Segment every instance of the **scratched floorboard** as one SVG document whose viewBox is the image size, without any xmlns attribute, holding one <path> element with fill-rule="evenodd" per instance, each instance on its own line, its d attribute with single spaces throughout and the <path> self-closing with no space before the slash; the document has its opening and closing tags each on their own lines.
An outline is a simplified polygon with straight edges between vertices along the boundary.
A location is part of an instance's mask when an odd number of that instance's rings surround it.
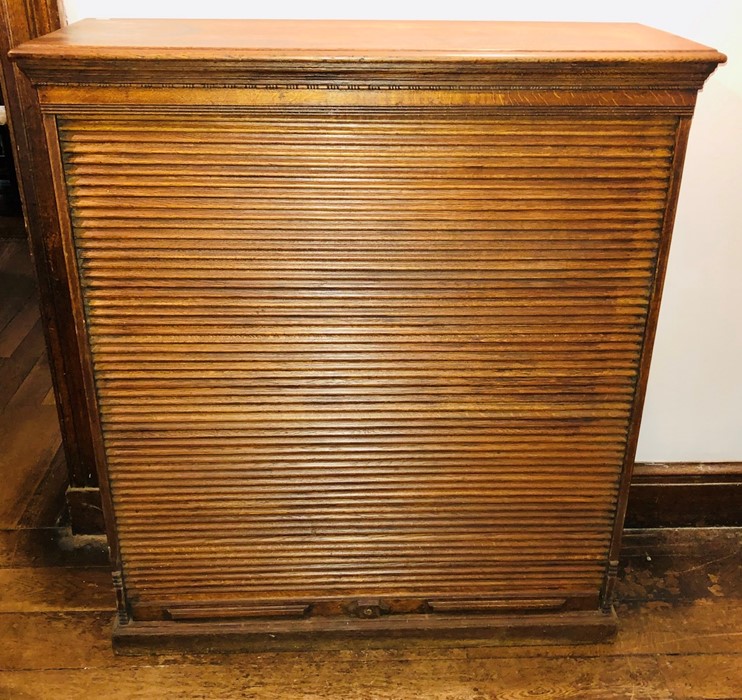
<svg viewBox="0 0 742 700">
<path fill-rule="evenodd" d="M 0 699 L 121 698 L 196 698 L 379 699 L 486 700 L 518 698 L 661 699 L 742 698 L 742 529 L 634 531 L 627 533 L 623 554 L 618 610 L 622 628 L 614 644 L 566 646 L 505 646 L 483 642 L 472 644 L 414 642 L 379 649 L 360 642 L 325 644 L 307 652 L 280 652 L 259 654 L 114 656 L 109 641 L 113 604 L 103 542 L 95 538 L 72 539 L 62 529 L 4 531 L 0 541 Z"/>
</svg>

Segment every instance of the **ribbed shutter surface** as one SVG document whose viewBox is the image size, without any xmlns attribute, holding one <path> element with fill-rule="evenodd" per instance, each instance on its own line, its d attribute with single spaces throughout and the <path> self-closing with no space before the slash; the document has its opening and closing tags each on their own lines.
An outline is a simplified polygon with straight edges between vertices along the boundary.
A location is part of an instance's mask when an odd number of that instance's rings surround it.
<svg viewBox="0 0 742 700">
<path fill-rule="evenodd" d="M 59 118 L 59 128 L 126 584 L 131 600 L 165 606 L 192 601 L 329 600 L 373 595 L 406 597 L 574 595 L 598 591 L 603 578 L 672 155 L 675 119 L 485 116 L 461 118 L 454 112 L 367 112 L 346 108 L 326 114 L 306 112 L 227 118 Z"/>
</svg>

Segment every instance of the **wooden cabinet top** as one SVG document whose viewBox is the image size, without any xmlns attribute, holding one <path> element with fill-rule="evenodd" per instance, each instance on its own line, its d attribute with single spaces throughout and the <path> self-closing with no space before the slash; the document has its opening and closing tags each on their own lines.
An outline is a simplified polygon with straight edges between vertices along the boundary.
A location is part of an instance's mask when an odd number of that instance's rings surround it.
<svg viewBox="0 0 742 700">
<path fill-rule="evenodd" d="M 292 61 L 324 68 L 339 64 L 370 70 L 402 65 L 430 66 L 448 64 L 486 73 L 501 65 L 517 63 L 527 70 L 529 64 L 557 66 L 562 69 L 577 64 L 605 71 L 611 66 L 629 68 L 633 74 L 662 66 L 663 77 L 673 65 L 672 75 L 693 73 L 692 86 L 697 87 L 725 56 L 712 48 L 643 25 L 624 23 L 563 23 L 529 22 L 285 20 L 166 20 L 120 19 L 112 20 L 85 20 L 24 44 L 10 53 L 34 79 L 39 72 L 62 81 L 71 77 L 69 71 L 89 67 L 92 63 L 113 62 L 119 64 L 164 63 L 173 76 L 189 62 L 198 61 L 207 72 L 230 65 L 243 69 L 259 61 L 267 71 Z M 676 86 L 677 80 L 661 78 L 659 84 Z M 81 69 L 76 78 L 81 82 L 91 82 Z"/>
<path fill-rule="evenodd" d="M 391 60 L 426 58 L 433 60 L 461 59 L 496 61 L 509 60 L 616 60 L 721 61 L 724 57 L 713 49 L 668 33 L 638 24 L 624 23 L 483 22 L 463 21 L 241 20 L 169 20 L 117 19 L 113 20 L 85 20 L 30 42 L 13 53 L 23 56 L 116 59 L 141 57 L 153 59 L 271 57 L 279 58 L 348 59 L 368 58 Z"/>
</svg>

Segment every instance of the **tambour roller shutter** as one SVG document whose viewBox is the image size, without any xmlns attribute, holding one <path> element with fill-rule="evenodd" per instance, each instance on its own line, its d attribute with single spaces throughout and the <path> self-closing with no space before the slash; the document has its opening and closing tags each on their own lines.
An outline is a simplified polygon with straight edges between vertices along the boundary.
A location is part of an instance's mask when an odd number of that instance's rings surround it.
<svg viewBox="0 0 742 700">
<path fill-rule="evenodd" d="M 176 611 L 181 607 L 274 601 L 312 606 L 378 596 L 399 606 L 445 607 L 452 598 L 489 598 L 557 609 L 567 599 L 595 597 L 604 575 L 675 139 L 676 118 L 502 117 L 492 113 L 464 121 L 451 112 L 375 112 L 347 109 L 330 114 L 187 120 L 158 115 L 141 118 L 59 118 L 59 133 L 126 587 L 136 609 Z"/>
</svg>

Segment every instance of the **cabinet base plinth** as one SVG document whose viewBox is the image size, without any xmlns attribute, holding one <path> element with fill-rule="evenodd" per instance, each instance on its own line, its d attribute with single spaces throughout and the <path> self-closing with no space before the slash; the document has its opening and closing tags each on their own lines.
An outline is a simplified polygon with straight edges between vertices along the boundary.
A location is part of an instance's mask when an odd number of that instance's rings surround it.
<svg viewBox="0 0 742 700">
<path fill-rule="evenodd" d="M 157 652 L 266 651 L 318 649 L 318 645 L 331 648 L 334 642 L 341 642 L 344 649 L 350 644 L 375 647 L 391 646 L 399 639 L 416 639 L 428 645 L 473 645 L 489 642 L 508 644 L 551 644 L 607 642 L 613 639 L 617 630 L 617 618 L 613 609 L 608 614 L 597 611 L 545 615 L 485 616 L 402 615 L 371 620 L 357 620 L 346 618 L 312 618 L 291 621 L 275 620 L 220 622 L 173 622 L 169 621 L 114 623 L 113 639 L 114 649 L 121 654 L 140 654 Z"/>
</svg>

